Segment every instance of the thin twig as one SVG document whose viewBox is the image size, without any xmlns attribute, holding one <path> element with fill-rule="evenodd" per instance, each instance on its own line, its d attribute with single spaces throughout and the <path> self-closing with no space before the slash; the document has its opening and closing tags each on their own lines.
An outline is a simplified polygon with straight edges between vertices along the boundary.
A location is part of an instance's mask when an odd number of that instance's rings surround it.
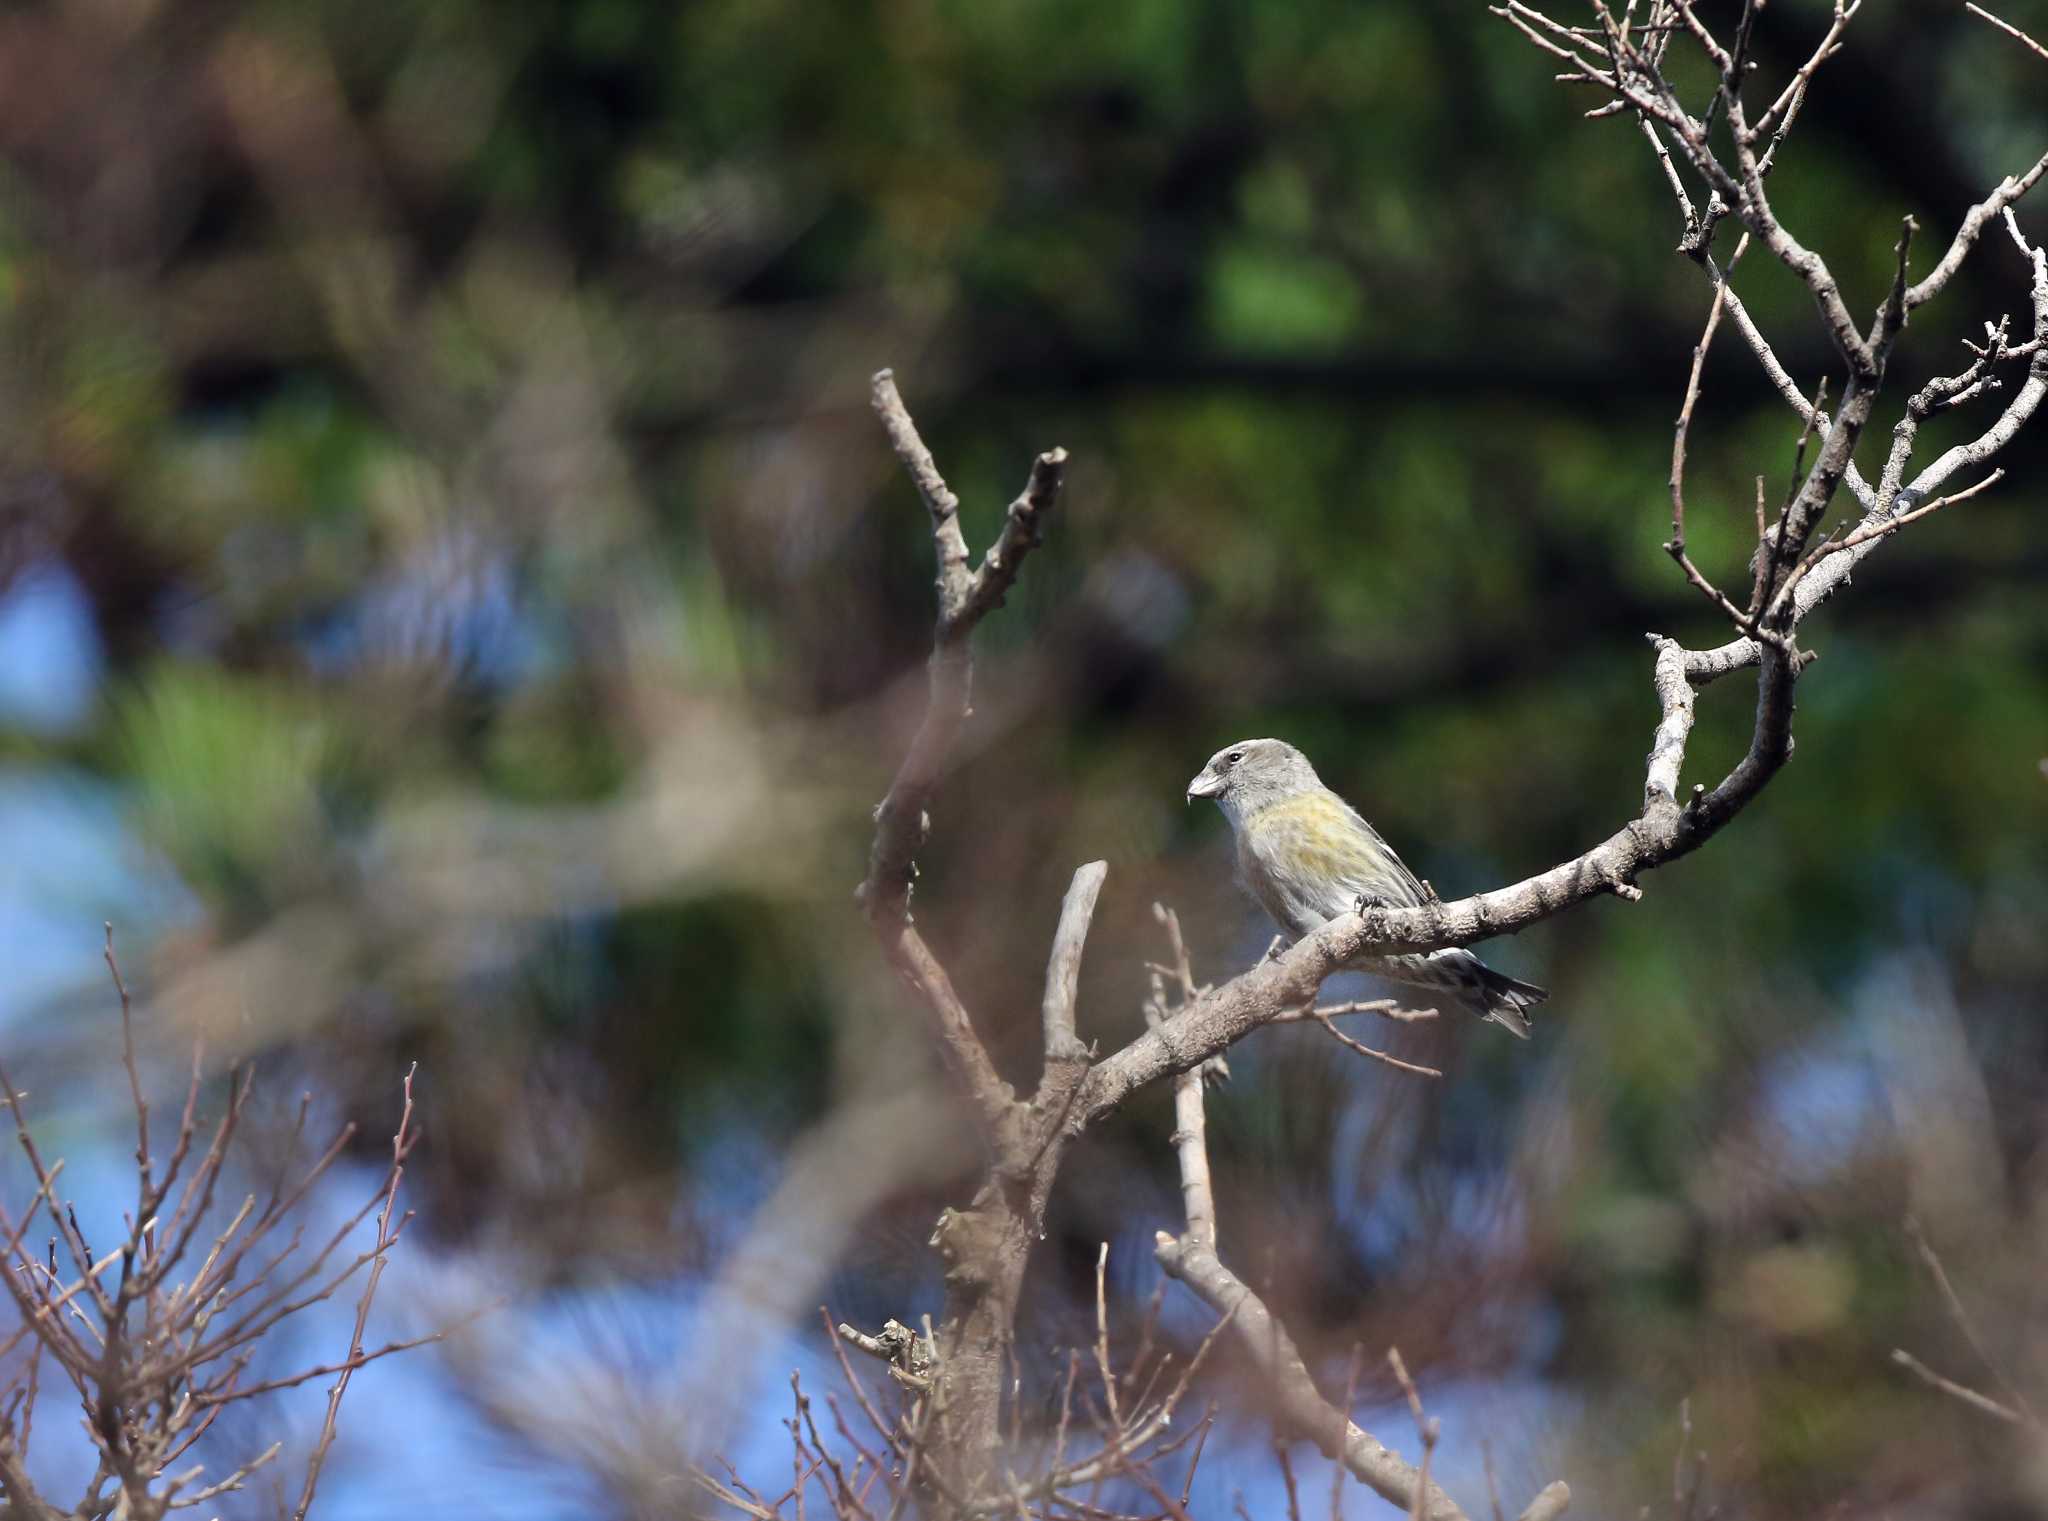
<svg viewBox="0 0 2048 1521">
<path fill-rule="evenodd" d="M 1893 1349 L 1892 1360 L 1938 1390 L 1981 1411 L 2011 1424 L 2024 1426 L 2030 1423 L 2020 1412 L 1988 1396 L 1939 1375 L 1903 1349 Z"/>
<path fill-rule="evenodd" d="M 1440 1069 L 1406 1061 L 1379 1050 L 1367 1046 L 1344 1033 L 1331 1018 L 1318 1011 L 1314 1016 L 1316 1023 L 1342 1045 L 1356 1053 L 1408 1073 L 1439 1080 L 1444 1075 Z"/>
<path fill-rule="evenodd" d="M 391 1161 L 377 1225 L 377 1246 L 370 1258 L 370 1270 L 357 1304 L 348 1357 L 331 1389 L 320 1433 L 309 1460 L 302 1492 L 293 1513 L 293 1521 L 304 1521 L 312 1504 L 323 1465 L 335 1438 L 338 1414 L 354 1372 L 364 1359 L 362 1341 L 370 1310 L 387 1261 L 389 1249 L 397 1238 L 393 1217 L 405 1162 L 417 1138 L 411 1127 L 414 1105 L 412 1086 L 417 1067 L 415 1062 L 405 1075 L 402 1086 L 403 1100 L 399 1125 L 391 1140 Z"/>
<path fill-rule="evenodd" d="M 1965 10 L 1986 21 L 2020 42 L 2044 60 L 2048 60 L 2048 48 L 2023 31 L 1998 17 L 1970 0 L 1966 0 Z"/>
<path fill-rule="evenodd" d="M 1975 1325 L 1917 1217 L 1907 1216 L 1906 1231 L 1920 1259 L 1936 1283 L 1948 1311 L 1970 1348 L 2028 1424 L 2040 1427 L 2041 1421 L 2031 1405 L 1990 1352 Z"/>
<path fill-rule="evenodd" d="M 1097 1335 L 1094 1351 L 1103 1386 L 1106 1405 L 1112 1425 L 1121 1437 L 1123 1426 L 1111 1364 L 1106 1303 L 1106 1266 L 1109 1248 L 1105 1240 L 1100 1246 L 1096 1267 L 1096 1309 Z"/>
</svg>

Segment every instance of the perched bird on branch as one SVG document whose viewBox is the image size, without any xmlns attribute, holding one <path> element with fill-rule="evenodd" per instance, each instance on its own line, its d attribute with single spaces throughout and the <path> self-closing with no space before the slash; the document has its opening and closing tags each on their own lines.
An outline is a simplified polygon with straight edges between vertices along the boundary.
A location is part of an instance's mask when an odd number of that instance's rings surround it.
<svg viewBox="0 0 2048 1521">
<path fill-rule="evenodd" d="M 1339 796 L 1324 786 L 1306 757 L 1296 748 L 1273 737 L 1243 740 L 1217 752 L 1188 786 L 1187 798 L 1214 798 L 1235 834 L 1240 882 L 1274 918 L 1291 943 L 1338 917 L 1366 906 L 1422 907 L 1433 897 L 1374 829 Z M 1425 954 L 1362 957 L 1352 966 L 1397 982 L 1448 994 L 1475 1014 L 1527 1039 L 1531 1028 L 1525 1011 L 1547 998 L 1547 990 L 1494 971 L 1463 947 Z"/>
</svg>

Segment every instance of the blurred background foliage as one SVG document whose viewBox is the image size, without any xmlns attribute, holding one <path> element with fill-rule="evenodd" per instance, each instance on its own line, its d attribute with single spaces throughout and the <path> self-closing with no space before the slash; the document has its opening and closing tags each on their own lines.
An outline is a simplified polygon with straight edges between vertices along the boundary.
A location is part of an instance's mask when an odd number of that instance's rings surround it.
<svg viewBox="0 0 2048 1521">
<path fill-rule="evenodd" d="M 982 545 L 1040 447 L 1074 455 L 1050 542 L 983 637 L 977 718 L 923 863 L 918 912 L 1004 1062 L 1029 1072 L 1045 941 L 1068 873 L 1098 855 L 1112 867 L 1084 978 L 1083 1033 L 1111 1047 L 1137 1030 L 1156 897 L 1184 913 L 1204 979 L 1248 965 L 1269 933 L 1233 892 L 1221 823 L 1180 791 L 1218 744 L 1257 732 L 1288 736 L 1447 894 L 1503 883 L 1586 847 L 1635 809 L 1653 714 L 1645 630 L 1713 643 L 1726 633 L 1663 557 L 1670 427 L 1708 297 L 1634 127 L 1581 121 L 1544 60 L 1477 4 L 691 0 L 67 0 L 0 16 L 0 791 L 4 1042 L 81 1137 L 112 1103 L 97 922 L 114 919 L 170 1071 L 195 1031 L 363 1119 L 370 1158 L 416 1057 L 427 1137 L 411 1174 L 436 1293 L 507 1296 L 483 1342 L 393 1382 L 336 1455 L 342 1513 L 396 1514 L 445 1491 L 492 1515 L 631 1509 L 628 1459 L 564 1411 L 616 1381 L 614 1437 L 772 1449 L 781 1370 L 819 1358 L 815 1305 L 866 1323 L 937 1309 L 929 1219 L 971 1183 L 975 1158 L 905 993 L 890 984 L 852 906 L 869 819 L 918 711 L 931 570 L 922 514 L 865 409 L 867 375 L 891 364 Z M 1892 1346 L 1980 1375 L 1901 1231 L 1915 1212 L 2020 1380 L 2041 1367 L 2048 793 L 2048 449 L 2038 428 L 2006 454 L 2007 483 L 1891 543 L 1815 625 L 1795 763 L 1712 847 L 1648 881 L 1641 904 L 1596 903 L 1488 953 L 1554 989 L 1532 1046 L 1450 1023 L 1395 1038 L 1450 1074 L 1432 1087 L 1359 1066 L 1311 1028 L 1255 1036 L 1211 1110 L 1225 1246 L 1325 1367 L 1396 1339 L 1448 1420 L 1442 1473 L 1471 1484 L 1483 1431 L 1515 1493 L 1562 1472 L 1596 1515 L 1665 1502 L 1683 1397 L 1728 1512 L 1806 1517 L 1827 1504 L 2044 1507 L 2048 1471 L 2004 1430 L 1901 1376 Z M 1872 307 L 1905 211 L 1938 247 L 1974 197 L 2036 156 L 2048 129 L 2041 64 L 1949 5 L 1868 6 L 1779 162 L 1776 204 Z M 1161 1093 L 1089 1139 L 1067 1166 L 1021 1336 L 1038 1373 L 1082 1337 L 1098 1241 L 1129 1315 L 1152 1288 L 1149 1235 L 1178 1211 Z M 1722 335 L 1691 444 L 1694 553 L 1739 580 L 1757 473 L 1782 490 L 1796 430 L 1732 335 Z M 1896 394 L 1960 363 L 1959 338 L 2025 301 L 2020 259 L 1993 237 L 1894 362 Z M 1737 282 L 1803 386 L 1831 369 L 1804 290 L 1753 252 Z M 1747 739 L 1751 702 L 1739 678 L 1706 693 L 1687 780 L 1713 780 Z M 1779 0 L 1757 35 L 1764 77 L 1780 79 L 1825 25 L 1820 0 Z M 1206 1503 L 1261 1483 L 1259 1417 L 1241 1400 Z M 1929 425 L 1934 448 L 1983 424 L 1976 414 Z M 434 1459 L 394 1465 L 394 1429 Z"/>
</svg>

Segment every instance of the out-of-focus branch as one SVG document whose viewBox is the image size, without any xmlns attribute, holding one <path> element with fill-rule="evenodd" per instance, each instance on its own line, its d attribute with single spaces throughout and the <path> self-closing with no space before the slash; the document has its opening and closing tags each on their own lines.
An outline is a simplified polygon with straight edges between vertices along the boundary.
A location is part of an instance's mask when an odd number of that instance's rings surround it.
<svg viewBox="0 0 2048 1521">
<path fill-rule="evenodd" d="M 1002 532 L 975 570 L 959 521 L 959 506 L 903 403 L 891 371 L 884 369 L 873 377 L 871 404 L 928 511 L 935 550 L 937 612 L 926 709 L 911 745 L 876 813 L 876 831 L 859 897 L 890 961 L 921 995 L 945 1051 L 991 1136 L 1008 1120 L 1016 1096 L 996 1071 L 944 968 L 913 926 L 909 913 L 916 854 L 929 834 L 929 807 L 972 703 L 971 635 L 982 618 L 1001 603 L 1038 538 L 1039 524 L 1056 502 L 1066 458 L 1063 448 L 1042 453 L 1033 463 L 1025 489 L 1008 510 Z"/>
<path fill-rule="evenodd" d="M 930 674 L 930 695 L 924 719 L 876 815 L 876 833 L 861 897 L 876 927 L 907 922 L 915 855 L 930 830 L 927 810 L 971 704 L 971 658 L 967 642 L 983 616 L 1000 605 L 1038 539 L 1040 522 L 1056 503 L 1067 453 L 1057 448 L 1037 456 L 1022 494 L 1009 507 L 1003 530 L 978 569 L 969 570 L 969 552 L 958 518 L 958 500 L 946 486 L 904 405 L 891 372 L 885 368 L 874 376 L 871 401 L 894 449 L 917 488 L 930 516 L 937 562 L 936 589 L 938 609 Z"/>
<path fill-rule="evenodd" d="M 397 1197 L 408 1157 L 418 1136 L 411 1128 L 414 1110 L 413 1080 L 418 1068 L 416 1062 L 403 1079 L 401 1116 L 391 1144 L 391 1160 L 377 1223 L 376 1245 L 356 1309 L 348 1353 L 330 1390 L 320 1433 L 308 1463 L 300 1498 L 293 1512 L 293 1521 L 305 1521 L 314 1500 L 324 1463 L 334 1441 L 340 1409 L 354 1373 L 364 1359 L 363 1339 L 368 1319 L 392 1247 L 411 1217 L 410 1212 L 394 1221 Z"/>
<path fill-rule="evenodd" d="M 1892 1360 L 1935 1389 L 1973 1408 L 2010 1424 L 2023 1426 L 2029 1423 L 2020 1412 L 1976 1390 L 1938 1374 L 1903 1349 L 1893 1349 Z"/>
<path fill-rule="evenodd" d="M 885 945 L 897 970 L 918 990 L 943 1048 L 991 1134 L 1006 1120 L 1015 1102 L 1013 1089 L 996 1071 L 946 970 L 915 929 L 905 922 L 892 931 L 884 930 Z"/>
<path fill-rule="evenodd" d="M 1255 1294 L 1223 1264 L 1212 1247 L 1159 1232 L 1154 1252 L 1164 1272 L 1184 1283 L 1217 1313 L 1232 1316 L 1233 1336 L 1243 1354 L 1255 1362 L 1272 1389 L 1277 1416 L 1290 1435 L 1306 1438 L 1382 1498 L 1405 1509 L 1415 1504 L 1421 1477 L 1417 1470 L 1321 1397 L 1291 1337 Z M 1465 1521 L 1463 1512 L 1441 1487 L 1431 1482 L 1425 1512 L 1430 1521 Z M 1343 1432 L 1341 1448 L 1335 1434 Z"/>
<path fill-rule="evenodd" d="M 1902 1348 L 1894 1349 L 1891 1360 L 1934 1388 L 1997 1419 L 2041 1433 L 2045 1430 L 2041 1417 L 1986 1344 L 1921 1224 L 1910 1216 L 1905 1223 L 1906 1234 L 1939 1291 L 1945 1307 L 1973 1354 L 1990 1374 L 2006 1399 L 1999 1400 L 1937 1373 Z"/>
<path fill-rule="evenodd" d="M 0 1498 L 7 1502 L 9 1521 L 18 1514 L 22 1521 L 68 1521 L 71 1513 L 61 1510 L 43 1498 L 28 1477 L 20 1461 L 11 1432 L 0 1431 Z"/>
<path fill-rule="evenodd" d="M 1079 868 L 1066 897 L 1048 963 L 1042 1009 L 1045 1044 L 1043 1074 L 1032 1102 L 1023 1104 L 995 1068 L 944 968 L 914 927 L 909 910 L 916 855 L 929 833 L 929 807 L 972 703 L 971 635 L 982 618 L 1003 603 L 1059 494 L 1066 456 L 1060 448 L 1039 454 L 994 543 L 974 569 L 958 517 L 959 505 L 919 435 L 888 370 L 873 377 L 872 407 L 927 508 L 935 548 L 937 608 L 926 711 L 876 816 L 876 832 L 859 898 L 891 964 L 919 991 L 939 1040 L 979 1117 L 990 1154 L 989 1174 L 967 1208 L 944 1210 L 930 1241 L 947 1265 L 948 1294 L 933 1357 L 932 1410 L 940 1412 L 930 1481 L 964 1503 L 993 1483 L 1004 1373 L 1022 1277 L 1066 1143 L 1078 1128 L 1069 1120 L 1091 1056 L 1079 1033 L 1076 1005 L 1080 959 L 1107 865 L 1098 861 Z"/>
<path fill-rule="evenodd" d="M 1198 1071 L 1182 1070 L 1175 1083 L 1176 1145 L 1185 1203 L 1186 1228 L 1178 1237 L 1162 1231 L 1155 1236 L 1155 1256 L 1164 1272 L 1184 1283 L 1228 1321 L 1230 1336 L 1272 1391 L 1277 1423 L 1285 1434 L 1306 1438 L 1383 1499 L 1429 1521 L 1466 1521 L 1464 1512 L 1439 1485 L 1349 1419 L 1349 1410 L 1336 1408 L 1322 1396 L 1285 1327 L 1256 1294 L 1223 1264 L 1218 1254 L 1214 1203 L 1207 1152 L 1204 1093 Z M 1524 1521 L 1551 1521 L 1569 1504 L 1569 1488 L 1558 1482 L 1545 1489 L 1524 1513 Z"/>
<path fill-rule="evenodd" d="M 121 1059 L 136 1123 L 136 1206 L 117 1239 L 98 1251 L 70 1208 L 59 1209 L 53 1185 L 63 1162 L 44 1160 L 12 1082 L 0 1072 L 0 1084 L 37 1187 L 19 1216 L 0 1203 L 0 1274 L 20 1319 L 0 1353 L 29 1340 L 28 1376 L 0 1402 L 0 1485 L 10 1514 L 46 1521 L 58 1516 L 159 1518 L 238 1490 L 281 1451 L 276 1444 L 207 1483 L 202 1463 L 178 1468 L 226 1407 L 321 1377 L 337 1377 L 295 1517 L 303 1521 L 336 1429 L 342 1395 L 358 1367 L 440 1337 L 444 1331 L 366 1349 L 362 1341 L 382 1270 L 409 1216 L 396 1213 L 397 1190 L 413 1135 L 410 1073 L 391 1166 L 370 1198 L 322 1239 L 305 1246 L 296 1214 L 339 1157 L 352 1129 L 347 1127 L 301 1170 L 292 1167 L 307 1115 L 302 1102 L 277 1182 L 263 1203 L 252 1193 L 222 1226 L 211 1214 L 250 1089 L 242 1072 L 230 1071 L 223 1114 L 202 1147 L 198 1112 L 204 1065 L 196 1051 L 175 1136 L 160 1168 L 151 1148 L 150 1105 L 136 1046 L 132 1007 L 109 934 L 104 956 L 123 1010 Z M 36 1494 L 22 1462 L 34 1413 L 36 1380 L 46 1354 L 77 1391 L 98 1463 L 81 1501 L 61 1512 Z M 290 1317 L 329 1298 L 360 1274 L 363 1283 L 346 1358 L 257 1381 L 243 1376 L 274 1330 Z M 25 1237 L 40 1209 L 58 1232 L 40 1258 Z M 346 1243 L 380 1203 L 375 1245 L 350 1256 Z"/>
</svg>

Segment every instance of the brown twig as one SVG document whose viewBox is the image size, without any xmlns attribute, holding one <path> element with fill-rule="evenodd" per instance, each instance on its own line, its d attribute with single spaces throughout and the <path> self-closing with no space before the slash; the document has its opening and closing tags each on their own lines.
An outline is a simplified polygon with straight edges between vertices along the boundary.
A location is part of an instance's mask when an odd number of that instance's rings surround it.
<svg viewBox="0 0 2048 1521">
<path fill-rule="evenodd" d="M 1440 1069 L 1403 1060 L 1385 1052 L 1367 1046 L 1344 1033 L 1330 1017 L 1318 1011 L 1314 1016 L 1316 1023 L 1328 1034 L 1346 1048 L 1357 1054 L 1411 1074 L 1439 1080 L 1444 1075 Z"/>
<path fill-rule="evenodd" d="M 1970 1406 L 2011 1424 L 2023 1426 L 2030 1423 L 2022 1413 L 1980 1392 L 1939 1375 L 1903 1349 L 1894 1349 L 1891 1355 L 1893 1361 L 1938 1390 Z"/>
<path fill-rule="evenodd" d="M 905 406 L 890 371 L 882 370 L 873 377 L 872 406 L 928 511 L 935 545 L 937 612 L 928 704 L 922 724 L 876 815 L 876 833 L 861 896 L 877 926 L 907 922 L 915 855 L 929 828 L 927 809 L 971 705 L 971 658 L 966 645 L 979 621 L 1001 603 L 1038 538 L 1039 524 L 1057 501 L 1067 455 L 1059 448 L 1037 457 L 1025 488 L 1006 514 L 1005 526 L 978 569 L 969 569 L 970 553 L 959 523 L 958 500 L 946 485 Z"/>
<path fill-rule="evenodd" d="M 1100 1246 L 1097 1259 L 1095 1281 L 1095 1300 L 1097 1331 L 1094 1351 L 1103 1386 L 1105 1403 L 1112 1427 L 1120 1439 L 1123 1426 L 1110 1357 L 1106 1294 L 1106 1267 L 1109 1248 L 1105 1240 Z"/>
<path fill-rule="evenodd" d="M 1972 0 L 1966 0 L 1965 10 L 1989 23 L 2019 41 L 2043 60 L 2048 62 L 2048 48 L 2023 31 L 1978 5 Z"/>
<path fill-rule="evenodd" d="M 1718 595 L 1690 561 L 1686 548 L 1684 485 L 1687 442 L 1692 419 L 1700 393 L 1704 364 L 1725 306 L 1728 289 L 1727 281 L 1749 245 L 1749 234 L 1743 234 L 1730 258 L 1723 278 L 1717 282 L 1703 333 L 1693 349 L 1692 360 L 1681 408 L 1675 423 L 1672 456 L 1668 482 L 1672 505 L 1672 532 L 1665 548 L 1686 572 L 1689 579 L 1714 595 Z"/>
<path fill-rule="evenodd" d="M 1388 998 L 1372 1000 L 1350 1000 L 1332 1004 L 1285 1010 L 1274 1016 L 1270 1023 L 1277 1025 L 1297 1022 L 1320 1021 L 1355 1014 L 1370 1013 L 1396 1023 L 1411 1023 L 1435 1020 L 1440 1016 L 1436 1008 L 1415 1009 L 1403 1006 L 1399 999 Z"/>
<path fill-rule="evenodd" d="M 2032 1406 L 2005 1371 L 2000 1361 L 1992 1356 L 1940 1259 L 1916 1217 L 1909 1216 L 1904 1226 L 1917 1255 L 1937 1286 L 1946 1308 L 1971 1350 L 2027 1424 L 2039 1428 L 2042 1423 Z"/>
<path fill-rule="evenodd" d="M 1337 1450 L 1343 1449 L 1351 1425 L 1350 1416 L 1356 1404 L 1358 1382 L 1363 1362 L 1363 1344 L 1354 1343 L 1349 1361 L 1343 1403 L 1336 1410 L 1338 1418 L 1331 1436 Z M 1331 1521 L 1341 1521 L 1343 1484 L 1347 1471 L 1345 1464 L 1333 1462 L 1329 1508 Z M 1417 1504 L 1428 1491 L 1426 1468 L 1416 1487 Z"/>
<path fill-rule="evenodd" d="M 322 1468 L 335 1438 L 340 1409 L 355 1370 L 365 1361 L 362 1342 L 367 1320 L 391 1249 L 405 1220 L 394 1221 L 397 1195 L 407 1158 L 418 1137 L 411 1128 L 414 1106 L 412 1086 L 418 1063 L 414 1063 L 403 1079 L 401 1117 L 391 1142 L 391 1161 L 383 1194 L 383 1206 L 377 1221 L 376 1247 L 369 1257 L 369 1271 L 356 1308 L 348 1355 L 330 1392 L 318 1439 L 309 1460 L 303 1487 L 292 1520 L 304 1521 L 312 1505 Z"/>
</svg>

